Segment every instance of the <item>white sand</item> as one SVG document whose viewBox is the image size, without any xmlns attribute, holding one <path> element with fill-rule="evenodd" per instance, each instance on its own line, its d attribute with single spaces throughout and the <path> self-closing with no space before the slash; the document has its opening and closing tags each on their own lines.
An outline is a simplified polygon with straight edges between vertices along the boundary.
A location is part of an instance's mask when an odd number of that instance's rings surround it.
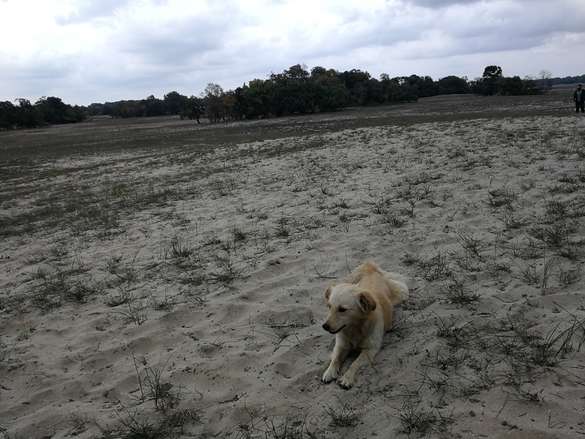
<svg viewBox="0 0 585 439">
<path fill-rule="evenodd" d="M 166 155 L 128 161 L 123 169 L 105 168 L 85 180 L 100 195 L 99 185 L 132 177 L 142 192 L 151 177 L 159 190 L 165 182 L 179 196 L 121 217 L 117 234 L 103 238 L 90 231 L 75 234 L 66 226 L 5 239 L 0 245 L 0 282 L 3 298 L 19 298 L 0 313 L 2 344 L 0 356 L 0 424 L 9 438 L 100 438 L 100 427 L 113 426 L 130 414 L 155 420 L 162 418 L 151 400 L 141 401 L 133 354 L 143 375 L 145 364 L 159 369 L 179 394 L 179 408 L 193 408 L 202 422 L 186 424 L 183 437 L 262 437 L 267 427 L 301 419 L 319 438 L 409 437 L 400 418 L 416 408 L 436 416 L 426 437 L 497 438 L 575 438 L 585 436 L 584 411 L 585 385 L 584 354 L 575 350 L 584 333 L 582 326 L 571 340 L 574 351 L 559 354 L 557 363 L 512 373 L 521 361 L 502 352 L 502 345 L 516 339 L 509 325 L 526 319 L 529 334 L 554 335 L 585 316 L 581 262 L 582 216 L 575 212 L 570 240 L 579 248 L 578 260 L 571 260 L 534 238 L 533 228 L 543 224 L 547 201 L 563 201 L 571 212 L 585 208 L 584 184 L 584 121 L 569 116 L 473 120 L 357 129 L 229 146 L 202 156 L 182 150 L 166 161 Z M 367 257 L 376 260 L 383 268 L 408 275 L 413 289 L 397 330 L 388 334 L 373 367 L 365 367 L 358 375 L 356 386 L 348 391 L 319 383 L 334 339 L 320 327 L 325 313 L 321 294 L 329 282 L 344 275 Z M 105 290 L 84 304 L 69 303 L 44 313 L 23 299 L 43 285 L 34 272 L 74 266 L 85 270 L 68 277 Z M 480 297 L 468 306 L 449 302 L 445 289 L 457 290 L 449 279 L 434 279 L 419 263 L 410 264 L 406 254 L 426 261 L 440 253 L 466 293 Z M 490 190 L 506 188 L 515 194 L 512 217 L 523 223 L 517 228 L 505 227 L 506 208 L 490 206 Z M 128 305 L 107 306 L 108 297 L 130 293 L 136 306 L 143 304 L 145 320 L 140 326 L 123 317 Z M 163 255 L 175 236 L 194 253 L 181 261 Z M 356 414 L 356 426 L 339 426 L 328 412 Z M 437 334 L 441 323 L 461 336 L 461 346 Z M 461 235 L 478 240 L 479 256 L 464 252 Z M 392 227 L 374 205 L 404 221 L 403 227 Z M 231 283 L 216 279 L 230 273 L 225 262 L 227 255 L 238 277 Z M 97 158 L 77 158 L 74 166 L 95 164 Z M 119 258 L 116 275 L 106 269 L 112 257 Z M 73 165 L 59 161 L 45 164 L 58 169 Z M 577 277 L 571 283 L 562 277 L 573 270 Z M 544 265 L 550 269 L 545 287 L 542 281 Z M 529 284 L 526 272 L 535 274 L 536 285 Z M 153 306 L 168 299 L 170 309 Z"/>
</svg>

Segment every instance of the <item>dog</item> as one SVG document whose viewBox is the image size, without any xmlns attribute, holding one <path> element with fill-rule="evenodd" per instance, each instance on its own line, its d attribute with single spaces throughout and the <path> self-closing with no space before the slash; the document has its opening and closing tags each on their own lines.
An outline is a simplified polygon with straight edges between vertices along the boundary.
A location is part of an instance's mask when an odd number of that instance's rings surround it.
<svg viewBox="0 0 585 439">
<path fill-rule="evenodd" d="M 322 377 L 322 383 L 328 383 L 338 378 L 343 361 L 349 352 L 353 350 L 359 350 L 359 355 L 339 380 L 338 384 L 343 388 L 348 389 L 353 386 L 358 369 L 364 364 L 373 362 L 375 356 L 381 347 L 384 333 L 393 327 L 394 307 L 408 298 L 408 288 L 403 277 L 399 275 L 383 271 L 375 262 L 368 261 L 357 268 L 345 281 L 328 287 L 324 294 L 326 303 L 329 309 L 329 314 L 326 321 L 323 325 L 323 329 L 336 336 L 335 344 L 329 365 Z"/>
</svg>

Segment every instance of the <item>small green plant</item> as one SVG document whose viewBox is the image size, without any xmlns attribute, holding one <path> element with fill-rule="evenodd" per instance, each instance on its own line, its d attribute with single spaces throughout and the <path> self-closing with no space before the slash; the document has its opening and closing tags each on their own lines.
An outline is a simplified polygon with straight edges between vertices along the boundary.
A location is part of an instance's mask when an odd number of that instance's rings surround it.
<svg viewBox="0 0 585 439">
<path fill-rule="evenodd" d="M 514 202 L 518 197 L 517 193 L 510 189 L 505 187 L 501 188 L 492 189 L 488 191 L 488 202 L 490 206 L 495 207 L 506 207 L 510 208 Z"/>
<path fill-rule="evenodd" d="M 446 254 L 439 252 L 437 254 L 426 260 L 421 260 L 417 261 L 418 267 L 422 274 L 422 276 L 425 280 L 430 281 L 441 280 L 446 279 L 452 276 L 452 271 L 449 265 Z"/>
<path fill-rule="evenodd" d="M 406 224 L 407 220 L 403 217 L 399 215 L 396 212 L 389 210 L 382 214 L 382 221 L 387 224 L 394 228 L 398 228 L 402 227 Z"/>
<path fill-rule="evenodd" d="M 436 316 L 435 322 L 437 329 L 436 335 L 440 338 L 442 338 L 446 340 L 448 346 L 454 349 L 458 349 L 466 346 L 469 342 L 471 337 L 471 333 L 469 329 L 470 322 L 463 325 L 457 325 L 453 320 L 447 321 L 438 316 Z"/>
<path fill-rule="evenodd" d="M 174 296 L 168 296 L 166 291 L 160 299 L 155 296 L 151 296 L 151 305 L 155 310 L 160 311 L 171 311 L 176 304 L 175 300 L 176 300 Z"/>
<path fill-rule="evenodd" d="M 410 434 L 415 433 L 422 436 L 434 432 L 440 432 L 445 431 L 448 424 L 452 422 L 452 419 L 441 415 L 438 411 L 434 411 L 422 408 L 420 401 L 406 401 L 403 405 L 399 415 L 401 427 L 400 431 L 403 433 Z"/>
<path fill-rule="evenodd" d="M 222 254 L 218 254 L 215 258 L 216 260 L 217 270 L 209 274 L 209 279 L 213 282 L 227 284 L 229 284 L 242 277 L 242 270 L 236 266 L 231 250 L 225 249 Z"/>
<path fill-rule="evenodd" d="M 514 211 L 510 208 L 505 208 L 500 219 L 504 225 L 506 230 L 518 229 L 527 224 L 527 219 L 515 215 Z"/>
<path fill-rule="evenodd" d="M 459 231 L 457 234 L 457 239 L 459 243 L 466 253 L 475 258 L 482 260 L 481 252 L 484 247 L 483 243 L 472 235 L 463 231 Z"/>
<path fill-rule="evenodd" d="M 148 316 L 146 312 L 146 307 L 141 303 L 136 303 L 132 301 L 129 301 L 125 303 L 127 308 L 124 310 L 114 311 L 125 317 L 129 321 L 134 323 L 139 326 L 148 320 Z"/>
<path fill-rule="evenodd" d="M 538 240 L 546 244 L 548 247 L 557 249 L 565 247 L 569 244 L 569 236 L 574 230 L 574 226 L 564 222 L 548 226 L 546 225 L 540 225 L 532 227 L 528 230 L 529 234 Z"/>
<path fill-rule="evenodd" d="M 282 416 L 261 415 L 256 413 L 250 413 L 250 422 L 238 425 L 237 429 L 228 436 L 231 439 L 316 439 L 321 437 L 316 431 L 310 430 L 306 420 L 306 416 L 294 416 L 290 415 Z"/>
<path fill-rule="evenodd" d="M 288 238 L 291 234 L 291 229 L 289 225 L 289 221 L 286 217 L 282 217 L 277 220 L 276 236 L 280 238 Z"/>
<path fill-rule="evenodd" d="M 188 258 L 194 253 L 194 249 L 181 239 L 177 235 L 171 239 L 170 245 L 166 252 L 168 256 L 174 259 L 183 259 Z"/>
<path fill-rule="evenodd" d="M 583 343 L 583 321 L 574 320 L 571 326 L 565 329 L 560 329 L 561 323 L 558 324 L 541 337 L 535 337 L 529 345 L 531 352 L 530 358 L 538 365 L 545 366 L 556 366 L 564 356 L 566 354 L 576 349 L 580 350 Z M 581 337 L 577 348 L 575 348 L 574 343 L 577 336 Z"/>
<path fill-rule="evenodd" d="M 479 301 L 480 297 L 479 295 L 470 291 L 466 289 L 464 284 L 461 280 L 456 278 L 452 278 L 443 288 L 443 290 L 448 300 L 452 303 L 462 305 L 468 305 Z"/>
<path fill-rule="evenodd" d="M 52 272 L 40 269 L 36 272 L 33 277 L 41 281 L 33 291 L 31 296 L 31 300 L 34 305 L 42 309 L 47 310 L 53 309 L 59 307 L 65 302 L 71 302 L 81 304 L 86 303 L 90 298 L 103 292 L 102 284 L 92 283 L 85 279 L 79 279 L 72 280 L 71 275 L 78 272 L 79 268 L 73 268 L 69 270 L 63 270 L 58 268 Z"/>
<path fill-rule="evenodd" d="M 538 285 L 540 282 L 540 276 L 538 272 L 535 264 L 529 264 L 521 270 L 521 277 L 523 281 L 529 285 Z"/>
<path fill-rule="evenodd" d="M 331 425 L 339 427 L 352 427 L 358 424 L 360 418 L 360 414 L 346 402 L 339 407 L 335 408 L 330 406 L 326 408 L 326 411 L 329 416 L 331 420 Z"/>
<path fill-rule="evenodd" d="M 375 214 L 385 214 L 389 209 L 391 204 L 391 200 L 388 198 L 383 196 L 379 196 L 381 197 L 375 199 L 372 203 L 372 209 Z"/>
<path fill-rule="evenodd" d="M 557 366 L 567 353 L 581 350 L 585 340 L 585 320 L 580 320 L 571 314 L 571 319 L 568 325 L 563 322 L 558 323 L 543 335 L 530 331 L 530 323 L 521 318 L 509 318 L 509 326 L 513 333 L 513 337 L 508 337 L 505 343 L 501 343 L 497 345 L 500 351 L 510 358 L 513 367 L 534 368 L 535 366 L 550 367 Z"/>
<path fill-rule="evenodd" d="M 173 383 L 163 380 L 164 370 L 168 364 L 168 360 L 162 366 L 156 367 L 150 366 L 146 357 L 143 357 L 139 362 L 136 357 L 132 352 L 132 357 L 140 392 L 140 398 L 142 401 L 149 400 L 153 401 L 155 408 L 160 411 L 165 412 L 176 407 L 179 402 L 180 396 L 174 389 Z M 143 367 L 140 371 L 139 363 Z"/>
<path fill-rule="evenodd" d="M 68 291 L 70 287 L 66 273 L 64 271 L 58 270 L 56 272 L 52 273 L 42 270 L 38 270 L 36 276 L 41 282 L 39 286 L 34 290 L 31 298 L 34 305 L 42 309 L 47 310 L 53 309 L 61 306 L 63 301 L 63 293 Z"/>
<path fill-rule="evenodd" d="M 568 213 L 568 208 L 566 203 L 561 201 L 555 200 L 551 200 L 546 203 L 545 208 L 545 219 L 549 222 L 555 222 L 563 219 L 567 217 Z"/>
<path fill-rule="evenodd" d="M 109 427 L 102 427 L 98 425 L 101 431 L 101 437 L 98 439 L 176 439 L 185 435 L 185 426 L 188 424 L 197 424 L 201 422 L 200 417 L 197 411 L 193 409 L 185 409 L 169 411 L 158 416 L 153 416 L 150 414 L 141 414 L 137 412 L 124 409 L 123 413 L 118 414 L 119 419 L 116 425 Z"/>
<path fill-rule="evenodd" d="M 536 264 L 529 264 L 520 271 L 521 279 L 529 285 L 537 286 L 544 292 L 548 288 L 550 279 L 554 268 L 557 263 L 556 259 L 545 259 L 540 270 L 538 269 Z"/>
<path fill-rule="evenodd" d="M 234 243 L 238 243 L 246 241 L 247 237 L 247 234 L 241 229 L 235 226 L 232 229 L 232 238 Z"/>
</svg>

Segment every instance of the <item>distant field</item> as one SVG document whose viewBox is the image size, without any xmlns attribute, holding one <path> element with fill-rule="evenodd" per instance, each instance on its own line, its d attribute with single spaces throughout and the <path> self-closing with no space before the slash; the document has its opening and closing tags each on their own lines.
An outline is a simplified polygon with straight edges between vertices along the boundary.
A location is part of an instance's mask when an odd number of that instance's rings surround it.
<svg viewBox="0 0 585 439">
<path fill-rule="evenodd" d="M 582 267 L 585 250 L 585 118 L 574 114 L 570 90 L 558 90 L 543 96 L 509 97 L 438 96 L 403 105 L 349 109 L 335 113 L 213 125 L 171 118 L 99 119 L 79 124 L 0 133 L 0 437 L 15 438 L 329 438 L 410 437 L 465 438 L 572 438 L 584 436 L 585 361 L 585 279 Z M 374 364 L 363 369 L 351 391 L 319 383 L 334 339 L 320 327 L 326 313 L 322 296 L 325 287 L 368 258 L 411 279 L 411 298 L 403 307 L 398 327 L 388 334 Z"/>
</svg>

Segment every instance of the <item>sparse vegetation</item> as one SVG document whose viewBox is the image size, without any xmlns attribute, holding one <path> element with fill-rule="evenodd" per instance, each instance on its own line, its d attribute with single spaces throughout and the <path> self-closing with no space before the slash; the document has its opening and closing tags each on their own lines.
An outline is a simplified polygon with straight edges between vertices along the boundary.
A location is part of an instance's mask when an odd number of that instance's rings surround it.
<svg viewBox="0 0 585 439">
<path fill-rule="evenodd" d="M 127 321 L 131 322 L 139 326 L 148 320 L 148 316 L 146 311 L 146 307 L 142 301 L 132 300 L 134 301 L 129 300 L 123 303 L 127 306 L 123 309 L 114 311 L 124 317 Z"/>
<path fill-rule="evenodd" d="M 177 439 L 181 437 L 185 434 L 185 426 L 191 424 L 198 424 L 200 421 L 200 415 L 194 409 L 182 409 L 165 413 L 164 415 L 156 417 L 127 410 L 120 414 L 117 424 L 106 427 L 100 427 L 101 433 L 100 439 Z"/>
<path fill-rule="evenodd" d="M 350 404 L 346 402 L 347 403 L 341 403 L 339 407 L 327 407 L 326 411 L 331 419 L 331 425 L 338 427 L 352 427 L 357 425 L 360 419 L 360 415 Z"/>
<path fill-rule="evenodd" d="M 417 261 L 417 265 L 422 277 L 427 281 L 433 281 L 446 279 L 452 276 L 452 270 L 450 267 L 447 257 L 444 253 L 438 252 L 435 255 L 425 260 L 421 260 Z"/>
<path fill-rule="evenodd" d="M 464 305 L 468 305 L 476 302 L 480 299 L 479 295 L 468 290 L 464 284 L 460 279 L 452 278 L 444 287 L 444 291 L 447 298 L 451 303 Z"/>
<path fill-rule="evenodd" d="M 505 207 L 508 209 L 513 209 L 513 203 L 518 199 L 518 195 L 515 191 L 507 187 L 503 187 L 499 188 L 492 189 L 488 191 L 488 202 L 490 206 L 498 208 L 499 207 Z"/>
<path fill-rule="evenodd" d="M 82 304 L 87 302 L 91 298 L 97 296 L 102 293 L 103 287 L 98 283 L 94 282 L 90 279 L 77 276 L 80 273 L 87 271 L 84 267 L 75 265 L 70 268 L 65 270 L 58 267 L 50 271 L 42 269 L 37 270 L 34 274 L 34 278 L 38 280 L 38 284 L 33 290 L 31 296 L 31 300 L 34 305 L 44 310 L 49 310 L 60 307 L 65 303 L 73 303 Z"/>
<path fill-rule="evenodd" d="M 464 96 L 434 98 L 430 113 L 413 104 L 356 108 L 342 113 L 204 126 L 163 117 L 149 120 L 96 120 L 84 125 L 0 133 L 0 205 L 0 285 L 0 413 L 9 413 L 0 436 L 25 437 L 33 430 L 56 436 L 81 436 L 117 439 L 204 437 L 262 439 L 309 439 L 350 436 L 457 438 L 480 434 L 496 435 L 516 427 L 531 432 L 554 424 L 554 433 L 572 438 L 579 421 L 574 411 L 585 332 L 585 303 L 582 299 L 585 209 L 582 134 L 572 115 L 562 116 L 562 95 L 553 93 L 514 100 L 499 95 L 478 101 Z M 363 366 L 352 391 L 318 384 L 332 337 L 321 329 L 323 291 L 368 258 L 408 279 L 410 298 L 395 309 L 395 325 L 375 359 Z M 542 419 L 542 414 L 563 415 L 561 421 Z M 26 382 L 27 393 L 17 391 Z"/>
<path fill-rule="evenodd" d="M 232 250 L 228 248 L 226 248 L 220 253 L 215 255 L 217 269 L 209 274 L 209 279 L 213 282 L 227 284 L 234 282 L 237 279 L 243 276 L 243 271 L 234 259 L 234 255 Z"/>
<path fill-rule="evenodd" d="M 408 401 L 403 404 L 399 417 L 401 426 L 400 431 L 407 434 L 415 433 L 420 436 L 423 436 L 433 432 L 439 433 L 445 431 L 450 422 L 452 422 L 450 418 L 442 415 L 437 411 L 429 410 L 422 407 L 420 401 Z"/>
</svg>

